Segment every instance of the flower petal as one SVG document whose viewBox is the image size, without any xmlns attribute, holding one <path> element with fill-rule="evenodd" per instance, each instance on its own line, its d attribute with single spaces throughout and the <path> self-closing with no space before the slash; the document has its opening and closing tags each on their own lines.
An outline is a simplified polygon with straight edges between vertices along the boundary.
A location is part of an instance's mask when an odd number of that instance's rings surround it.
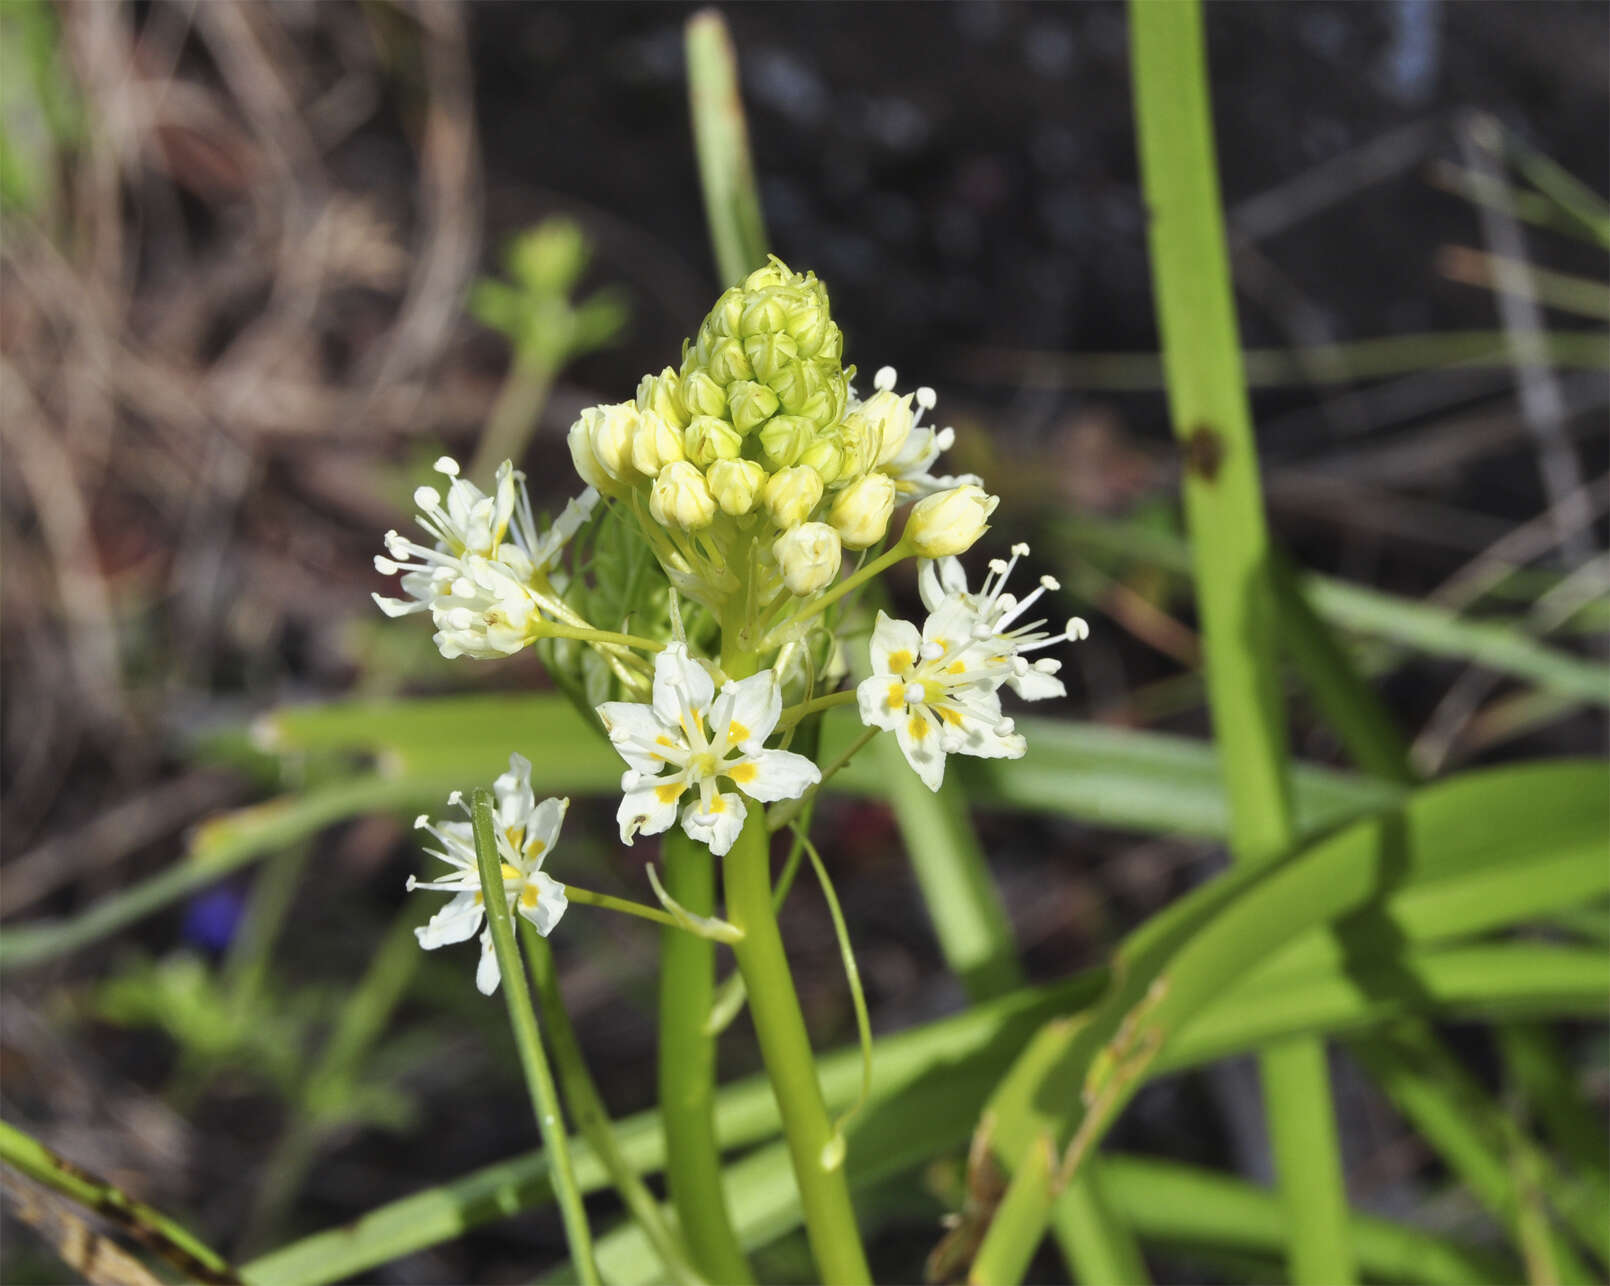
<svg viewBox="0 0 1610 1286">
<path fill-rule="evenodd" d="M 514 752 L 509 758 L 509 769 L 494 781 L 494 792 L 497 805 L 496 814 L 498 824 L 503 831 L 508 832 L 527 827 L 535 802 L 530 780 L 531 763 L 522 756 Z"/>
<path fill-rule="evenodd" d="M 527 881 L 516 903 L 517 912 L 535 926 L 541 936 L 548 937 L 569 905 L 565 886 L 541 872 L 534 872 Z"/>
<path fill-rule="evenodd" d="M 521 854 L 522 869 L 528 873 L 538 870 L 556 843 L 569 805 L 569 799 L 549 797 L 537 804 L 526 824 L 524 848 Z"/>
<path fill-rule="evenodd" d="M 712 710 L 712 743 L 726 736 L 729 745 L 736 746 L 751 740 L 762 742 L 771 734 L 780 716 L 782 706 L 780 693 L 774 670 L 764 670 L 748 678 L 723 685 L 722 695 L 730 698 L 730 708 L 722 709 L 726 722 L 718 726 L 715 721 L 717 711 Z"/>
<path fill-rule="evenodd" d="M 940 745 L 941 735 L 938 720 L 922 706 L 912 706 L 907 717 L 897 724 L 895 731 L 898 743 L 908 762 L 926 786 L 932 791 L 937 791 L 942 783 L 945 769 L 945 755 Z"/>
<path fill-rule="evenodd" d="M 691 711 L 706 711 L 714 697 L 714 682 L 700 664 L 689 656 L 684 644 L 672 643 L 656 655 L 652 705 L 655 713 L 672 727 L 681 727 L 684 705 Z"/>
<path fill-rule="evenodd" d="M 914 625 L 906 621 L 889 617 L 880 610 L 870 644 L 870 652 L 874 673 L 886 675 L 891 672 L 890 656 L 905 651 L 910 659 L 908 665 L 914 663 L 921 646 L 922 636 Z"/>
<path fill-rule="evenodd" d="M 734 793 L 722 792 L 713 796 L 709 812 L 703 811 L 700 800 L 696 798 L 685 807 L 682 814 L 682 827 L 689 837 L 707 845 L 713 856 L 724 856 L 730 849 L 741 831 L 746 815 L 746 808 L 740 796 Z"/>
<path fill-rule="evenodd" d="M 477 989 L 484 995 L 493 995 L 497 990 L 501 980 L 500 971 L 492 941 L 490 927 L 481 936 L 480 941 L 482 949 L 476 976 Z"/>
<path fill-rule="evenodd" d="M 762 750 L 723 767 L 724 773 L 750 798 L 767 803 L 779 800 L 797 798 L 822 778 L 816 763 L 803 755 L 783 750 Z"/>
<path fill-rule="evenodd" d="M 1066 693 L 1065 685 L 1058 677 L 1031 667 L 1028 671 L 1021 675 L 1014 675 L 1005 681 L 1025 701 L 1034 701 L 1064 697 Z"/>
<path fill-rule="evenodd" d="M 667 830 L 676 819 L 677 804 L 686 788 L 685 778 L 679 774 L 643 784 L 625 791 L 617 813 L 621 842 L 631 845 L 636 834 L 655 835 Z"/>
<path fill-rule="evenodd" d="M 905 718 L 903 693 L 905 684 L 898 678 L 885 673 L 864 679 L 856 688 L 858 708 L 862 722 L 868 726 L 894 731 Z"/>
<path fill-rule="evenodd" d="M 661 771 L 669 760 L 661 751 L 682 746 L 685 739 L 674 719 L 668 726 L 649 705 L 627 702 L 607 702 L 595 707 L 615 749 L 632 768 L 642 773 L 653 774 Z"/>
<path fill-rule="evenodd" d="M 423 949 L 430 950 L 468 940 L 479 929 L 484 911 L 478 890 L 466 890 L 456 895 L 432 916 L 426 924 L 415 929 L 416 938 Z"/>
</svg>

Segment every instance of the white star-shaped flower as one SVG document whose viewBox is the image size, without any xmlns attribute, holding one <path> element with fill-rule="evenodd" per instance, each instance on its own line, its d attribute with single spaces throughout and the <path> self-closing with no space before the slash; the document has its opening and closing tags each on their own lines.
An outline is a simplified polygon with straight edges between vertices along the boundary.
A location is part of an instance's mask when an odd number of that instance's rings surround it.
<svg viewBox="0 0 1610 1286">
<path fill-rule="evenodd" d="M 569 905 L 565 887 L 540 870 L 558 837 L 569 802 L 566 798 L 549 798 L 536 803 L 530 782 L 531 763 L 518 754 L 510 755 L 510 768 L 494 782 L 496 839 L 502 866 L 503 894 L 511 911 L 522 915 L 547 937 Z M 485 908 L 471 821 L 433 821 L 421 814 L 415 826 L 430 832 L 442 846 L 428 851 L 454 869 L 440 880 L 426 882 L 409 877 L 406 888 L 450 892 L 454 897 L 415 933 L 420 945 L 427 950 L 467 940 L 483 927 Z M 499 985 L 500 975 L 488 927 L 481 934 L 481 956 L 475 981 L 482 994 L 493 994 Z M 470 812 L 459 791 L 452 793 L 448 802 Z"/>
<path fill-rule="evenodd" d="M 938 612 L 946 602 L 956 602 L 973 616 L 969 634 L 987 652 L 985 666 L 996 670 L 1001 680 L 1025 700 L 1033 701 L 1066 696 L 1066 689 L 1057 675 L 1061 662 L 1049 657 L 1031 663 L 1024 654 L 1062 643 L 1087 639 L 1090 630 L 1083 618 L 1071 617 L 1060 634 L 1043 630 L 1044 618 L 1020 626 L 1016 623 L 1046 591 L 1060 588 L 1053 577 L 1041 576 L 1038 587 L 1021 600 L 1005 591 L 1006 581 L 1020 558 L 1030 553 L 1028 544 L 1013 545 L 1011 560 L 992 559 L 987 575 L 977 595 L 968 592 L 965 571 L 957 558 L 949 557 L 923 563 L 919 572 L 919 594 L 930 612 Z"/>
<path fill-rule="evenodd" d="M 664 833 L 676 820 L 680 803 L 683 830 L 719 857 L 729 851 L 743 825 L 747 809 L 742 796 L 764 803 L 798 797 L 821 777 L 817 766 L 803 755 L 763 747 L 781 714 L 781 698 L 773 670 L 725 684 L 717 696 L 711 676 L 680 643 L 673 643 L 656 655 L 651 704 L 607 702 L 597 708 L 611 741 L 629 767 L 621 779 L 624 796 L 617 814 L 622 842 L 631 844 L 635 835 Z M 724 777 L 743 794 L 719 790 L 717 780 Z"/>
<path fill-rule="evenodd" d="M 391 531 L 384 538 L 389 555 L 376 556 L 375 567 L 385 575 L 402 573 L 401 586 L 407 598 L 372 597 L 387 616 L 401 616 L 429 610 L 437 627 L 436 642 L 444 656 L 497 657 L 517 652 L 531 641 L 543 604 L 546 573 L 564 546 L 592 513 L 599 495 L 591 486 L 570 502 L 547 530 L 538 530 L 523 477 L 507 460 L 499 469 L 491 496 L 460 476 L 458 463 L 445 455 L 436 462 L 436 469 L 450 479 L 445 500 L 434 488 L 421 486 L 415 493 L 419 523 L 435 542 L 431 548 Z"/>
<path fill-rule="evenodd" d="M 873 673 L 857 687 L 858 708 L 864 724 L 894 732 L 907 760 L 930 790 L 938 790 L 943 779 L 946 755 L 958 753 L 987 758 L 1020 758 L 1026 750 L 1024 739 L 1014 731 L 1012 720 L 1003 717 L 997 692 L 1001 679 L 998 667 L 991 666 L 988 652 L 972 637 L 973 614 L 959 600 L 949 599 L 928 617 L 921 632 L 912 624 L 879 612 L 870 647 Z"/>
</svg>

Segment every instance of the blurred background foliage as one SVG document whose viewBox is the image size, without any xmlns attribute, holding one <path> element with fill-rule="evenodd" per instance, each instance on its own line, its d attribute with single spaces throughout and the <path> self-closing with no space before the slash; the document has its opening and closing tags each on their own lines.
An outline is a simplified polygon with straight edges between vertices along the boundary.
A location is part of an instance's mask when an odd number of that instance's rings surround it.
<svg viewBox="0 0 1610 1286">
<path fill-rule="evenodd" d="M 591 888 L 639 893 L 645 851 L 615 845 L 605 793 L 619 769 L 525 657 L 447 670 L 426 637 L 373 612 L 371 557 L 437 454 L 519 459 L 550 510 L 575 487 L 562 434 L 580 407 L 622 397 L 674 355 L 717 291 L 687 116 L 681 5 L 5 3 L 0 9 L 1 804 L 2 1115 L 242 1257 L 522 1152 L 532 1143 L 502 1013 L 467 990 L 461 961 L 420 955 L 403 901 L 413 811 L 490 774 L 513 742 L 538 765 L 540 790 L 580 794 L 564 855 Z M 1393 732 L 1357 776 L 1337 732 L 1357 704 L 1315 690 L 1292 703 L 1298 829 L 1313 835 L 1452 768 L 1604 750 L 1607 447 L 1610 18 L 1601 4 L 1376 3 L 1212 6 L 1207 13 L 1220 163 L 1270 520 L 1305 605 L 1282 632 L 1345 651 L 1381 696 Z M 1024 773 L 971 773 L 980 839 L 1030 981 L 1104 963 L 1126 930 L 1223 867 L 1227 816 L 1207 733 L 1194 607 L 1153 312 L 1121 5 L 969 4 L 735 8 L 758 180 L 774 249 L 829 282 L 851 360 L 939 388 L 941 415 L 962 429 L 955 467 L 983 473 L 1032 544 L 1094 631 L 1067 659 L 1071 709 L 1038 730 Z M 817 812 L 880 1037 L 953 1013 L 979 991 L 947 970 L 879 775 L 863 763 Z M 1437 1073 L 1534 1120 L 1590 1202 L 1603 1193 L 1610 1054 L 1588 990 L 1567 1022 L 1442 1028 L 1456 1063 Z M 654 931 L 572 916 L 555 945 L 567 1003 L 614 1114 L 653 1104 Z M 1113 1189 L 1157 1190 L 1148 1155 L 1269 1179 L 1253 1066 L 1241 1056 L 1153 1081 L 1117 1126 Z M 1332 1062 L 1353 1204 L 1499 1252 L 1496 1226 L 1347 1053 Z M 938 1214 L 967 1204 L 966 1135 L 1000 1064 L 958 1098 L 950 1141 L 865 1190 L 875 1268 L 903 1281 L 939 1240 Z M 361 1278 L 401 1282 L 513 1278 L 564 1259 L 557 1217 L 548 1209 L 452 1232 Z M 808 1014 L 821 1047 L 853 1040 L 853 1022 L 826 910 L 802 896 L 785 919 Z M 1160 1280 L 1245 1280 L 1279 1270 L 1266 1209 L 1242 1209 L 1236 1248 L 1147 1243 Z M 1555 911 L 1531 939 L 1604 946 L 1610 919 L 1603 898 Z M 30 1236 L 6 1236 L 6 1281 L 56 1280 L 64 1271 Z M 803 1243 L 784 1237 L 762 1260 L 769 1277 L 803 1279 Z M 479 703 L 402 708 L 388 698 L 470 689 Z M 745 1035 L 723 1043 L 724 1079 L 755 1069 Z M 1533 315 L 1514 313 L 1514 272 L 1532 281 Z M 298 705 L 349 696 L 370 704 L 320 714 Z"/>
</svg>

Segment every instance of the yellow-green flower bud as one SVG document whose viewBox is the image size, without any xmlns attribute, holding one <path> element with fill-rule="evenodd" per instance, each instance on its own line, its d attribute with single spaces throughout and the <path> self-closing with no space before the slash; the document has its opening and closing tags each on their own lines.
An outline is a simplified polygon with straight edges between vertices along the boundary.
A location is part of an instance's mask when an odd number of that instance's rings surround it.
<svg viewBox="0 0 1610 1286">
<path fill-rule="evenodd" d="M 616 479 L 627 479 L 633 445 L 641 420 L 634 403 L 620 403 L 591 408 L 583 413 L 583 419 L 590 417 L 589 433 L 592 452 L 599 464 L 607 474 Z"/>
<path fill-rule="evenodd" d="M 768 459 L 777 467 L 786 467 L 796 463 L 805 449 L 815 438 L 816 430 L 812 423 L 799 417 L 779 414 L 772 417 L 760 431 L 759 436 Z"/>
<path fill-rule="evenodd" d="M 930 558 L 958 555 L 969 549 L 988 528 L 987 520 L 999 503 L 999 498 L 972 484 L 965 484 L 929 496 L 917 503 L 911 513 L 904 537 L 919 556 Z"/>
<path fill-rule="evenodd" d="M 912 395 L 898 396 L 885 388 L 879 391 L 846 416 L 846 424 L 864 425 L 878 446 L 874 462 L 881 465 L 894 458 L 904 445 L 913 426 Z"/>
<path fill-rule="evenodd" d="M 681 398 L 692 417 L 705 416 L 724 417 L 727 410 L 727 399 L 724 386 L 716 381 L 706 370 L 695 368 L 684 376 L 679 387 Z"/>
<path fill-rule="evenodd" d="M 733 423 L 740 433 L 748 434 L 779 410 L 779 397 L 767 386 L 751 380 L 739 380 L 728 385 L 727 390 L 729 408 Z"/>
<path fill-rule="evenodd" d="M 693 464 L 683 460 L 667 464 L 656 478 L 650 493 L 650 512 L 660 525 L 692 531 L 708 526 L 715 516 L 716 504 L 703 475 Z"/>
<path fill-rule="evenodd" d="M 640 426 L 632 447 L 632 463 L 637 471 L 650 478 L 655 478 L 666 465 L 684 459 L 683 431 L 653 412 L 642 414 Z"/>
<path fill-rule="evenodd" d="M 790 318 L 789 302 L 782 294 L 772 291 L 767 291 L 748 301 L 743 311 L 737 333 L 741 337 L 778 332 L 786 329 Z"/>
<path fill-rule="evenodd" d="M 867 548 L 883 538 L 895 504 L 896 488 L 892 478 L 879 471 L 864 476 L 841 491 L 832 506 L 829 516 L 830 523 L 838 531 L 845 547 L 856 550 Z"/>
<path fill-rule="evenodd" d="M 785 529 L 794 527 L 807 520 L 822 496 L 824 489 L 823 480 L 815 470 L 801 466 L 783 469 L 772 475 L 766 483 L 762 494 L 768 513 L 777 526 Z"/>
<path fill-rule="evenodd" d="M 752 271 L 742 284 L 741 288 L 742 292 L 753 292 L 789 283 L 797 278 L 778 257 L 772 255 L 766 265 Z"/>
<path fill-rule="evenodd" d="M 874 430 L 863 421 L 852 416 L 844 420 L 839 426 L 838 439 L 844 454 L 844 462 L 840 477 L 841 481 L 859 477 L 872 469 L 875 463 L 879 441 Z"/>
<path fill-rule="evenodd" d="M 818 436 L 801 454 L 800 465 L 810 468 L 827 484 L 837 480 L 843 471 L 845 458 L 842 448 L 832 437 Z"/>
<path fill-rule="evenodd" d="M 755 373 L 741 343 L 737 338 L 721 338 L 706 346 L 703 356 L 704 367 L 718 384 L 727 385 L 735 381 L 751 379 Z"/>
<path fill-rule="evenodd" d="M 721 459 L 710 466 L 706 475 L 707 483 L 719 506 L 724 513 L 735 517 L 744 515 L 754 509 L 768 477 L 766 471 L 758 462 L 742 459 Z"/>
<path fill-rule="evenodd" d="M 616 480 L 605 472 L 593 451 L 590 434 L 591 424 L 591 414 L 598 408 L 588 408 L 573 424 L 568 435 L 568 443 L 575 470 L 582 480 L 605 494 L 616 495 L 621 490 Z"/>
<path fill-rule="evenodd" d="M 744 438 L 733 425 L 726 420 L 707 415 L 694 417 L 684 434 L 683 442 L 687 458 L 700 467 L 705 469 L 719 459 L 734 459 L 740 455 Z"/>
<path fill-rule="evenodd" d="M 792 338 L 782 331 L 748 336 L 743 341 L 743 350 L 757 379 L 769 383 L 791 362 L 799 357 L 798 346 Z"/>
<path fill-rule="evenodd" d="M 808 414 L 805 410 L 806 404 L 814 399 L 821 403 L 821 409 L 827 409 L 826 391 L 827 379 L 817 364 L 806 361 L 791 361 L 767 381 L 775 393 L 783 410 L 790 414 Z"/>
<path fill-rule="evenodd" d="M 724 292 L 708 315 L 701 329 L 715 335 L 734 337 L 738 335 L 746 301 L 744 288 L 735 286 Z"/>
<path fill-rule="evenodd" d="M 675 371 L 667 365 L 659 375 L 645 375 L 638 386 L 636 403 L 641 412 L 654 412 L 674 428 L 681 429 L 686 427 L 689 415 L 678 394 L 680 380 Z"/>
<path fill-rule="evenodd" d="M 841 541 L 837 532 L 826 523 L 810 522 L 795 527 L 782 534 L 773 545 L 772 549 L 785 583 L 790 591 L 799 596 L 812 594 L 824 588 L 837 577 L 842 561 Z"/>
</svg>

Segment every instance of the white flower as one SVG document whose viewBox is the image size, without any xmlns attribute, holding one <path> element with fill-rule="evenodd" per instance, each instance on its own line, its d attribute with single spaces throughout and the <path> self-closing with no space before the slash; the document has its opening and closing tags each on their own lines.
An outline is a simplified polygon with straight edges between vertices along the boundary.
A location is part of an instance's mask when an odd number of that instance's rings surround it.
<svg viewBox="0 0 1610 1286">
<path fill-rule="evenodd" d="M 989 758 L 1020 758 L 1026 751 L 1025 741 L 1002 714 L 997 691 L 1001 680 L 986 651 L 972 636 L 973 614 L 957 600 L 948 600 L 927 619 L 920 634 L 915 625 L 879 613 L 870 645 L 873 673 L 856 688 L 863 723 L 894 732 L 905 757 L 926 785 L 937 791 L 943 779 L 946 755 L 957 753 Z"/>
<path fill-rule="evenodd" d="M 917 389 L 914 396 L 917 408 L 905 432 L 888 432 L 876 467 L 893 478 L 902 502 L 966 484 L 982 485 L 982 479 L 973 474 L 934 476 L 930 471 L 941 454 L 954 446 L 955 430 L 948 427 L 937 429 L 922 426 L 922 416 L 937 405 L 937 395 L 931 387 L 923 386 Z M 874 380 L 877 393 L 892 393 L 897 377 L 894 368 L 886 366 L 879 369 Z M 877 394 L 865 405 L 872 406 Z"/>
<path fill-rule="evenodd" d="M 1018 559 L 1029 554 L 1028 544 L 1013 545 L 1011 561 L 996 559 L 989 563 L 989 572 L 977 595 L 968 592 L 965 573 L 959 560 L 951 556 L 921 564 L 918 581 L 922 602 L 933 613 L 948 600 L 958 602 L 972 614 L 971 637 L 982 644 L 988 655 L 987 664 L 1000 669 L 1003 681 L 1024 699 L 1032 701 L 1065 696 L 1065 687 L 1057 675 L 1061 663 L 1049 657 L 1031 663 L 1022 655 L 1064 642 L 1076 642 L 1088 637 L 1089 627 L 1081 617 L 1070 618 L 1059 635 L 1043 630 L 1044 618 L 1022 625 L 1015 624 L 1046 591 L 1060 588 L 1054 577 L 1042 576 L 1038 587 L 1022 600 L 1005 591 L 1006 582 Z"/>
<path fill-rule="evenodd" d="M 531 763 L 514 753 L 508 770 L 494 782 L 496 839 L 502 866 L 503 892 L 510 910 L 529 920 L 544 937 L 548 936 L 569 905 L 564 887 L 541 871 L 542 864 L 557 839 L 569 802 L 566 798 L 550 798 L 536 804 L 530 783 Z M 467 940 L 482 928 L 485 910 L 471 821 L 432 822 L 422 814 L 415 826 L 430 831 L 442 848 L 426 850 L 455 868 L 441 880 L 426 882 L 409 877 L 406 888 L 452 892 L 452 900 L 415 932 L 420 945 L 427 950 Z M 491 995 L 499 985 L 500 975 L 488 927 L 481 935 L 481 956 L 476 979 L 479 991 Z M 447 801 L 470 812 L 458 791 Z"/>
<path fill-rule="evenodd" d="M 402 573 L 401 585 L 409 598 L 372 597 L 389 617 L 430 610 L 438 630 L 436 641 L 445 656 L 493 657 L 512 654 L 530 642 L 543 600 L 540 583 L 564 546 L 590 516 L 600 497 L 591 485 L 569 503 L 550 528 L 539 532 L 522 476 L 507 461 L 499 468 L 492 496 L 460 477 L 457 461 L 442 456 L 435 468 L 450 479 L 445 502 L 434 488 L 421 486 L 415 493 L 419 524 L 436 540 L 429 548 L 392 531 L 385 536 L 388 556 L 376 556 L 375 567 L 386 575 Z"/>
<path fill-rule="evenodd" d="M 741 829 L 747 810 L 741 794 L 718 790 L 717 779 L 725 776 L 746 796 L 761 803 L 797 797 L 821 778 L 817 766 L 801 754 L 762 748 L 781 714 L 781 698 L 774 673 L 768 670 L 723 686 L 717 697 L 711 677 L 682 644 L 672 644 L 657 654 L 651 704 L 607 702 L 597 708 L 612 743 L 630 767 L 622 778 L 623 800 L 618 811 L 621 840 L 630 845 L 636 834 L 659 834 L 677 820 L 679 801 L 692 791 L 680 814 L 684 831 L 719 856 L 728 852 Z"/>
</svg>

